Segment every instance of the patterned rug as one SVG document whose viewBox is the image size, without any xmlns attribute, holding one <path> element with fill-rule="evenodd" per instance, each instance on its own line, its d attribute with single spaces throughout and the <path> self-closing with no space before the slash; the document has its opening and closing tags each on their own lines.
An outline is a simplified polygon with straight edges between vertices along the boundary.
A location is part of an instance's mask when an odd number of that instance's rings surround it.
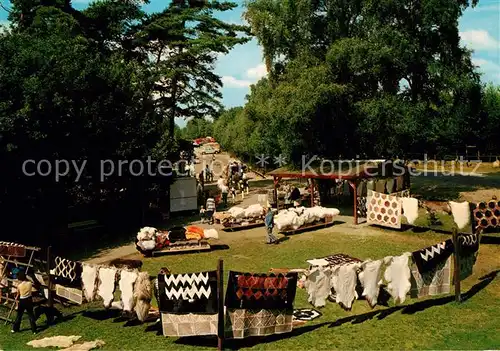
<svg viewBox="0 0 500 351">
<path fill-rule="evenodd" d="M 260 310 L 236 309 L 228 309 L 226 314 L 225 329 L 226 338 L 232 338 L 239 339 L 254 336 L 264 336 L 291 332 L 293 328 L 293 309 L 272 309 L 268 310 L 264 309 Z"/>
<path fill-rule="evenodd" d="M 217 274 L 215 270 L 210 272 L 204 272 L 184 274 L 159 274 L 157 278 L 156 287 L 159 308 L 161 312 L 176 313 L 203 313 L 207 314 L 216 313 L 218 304 L 217 297 Z"/>
<path fill-rule="evenodd" d="M 450 293 L 451 265 L 451 256 L 446 261 L 438 263 L 434 268 L 423 273 L 422 274 L 414 263 L 411 268 L 412 277 L 411 278 L 411 286 L 410 295 L 414 298 L 419 298 L 427 296 L 432 296 Z"/>
<path fill-rule="evenodd" d="M 294 310 L 293 315 L 294 320 L 309 321 L 313 320 L 322 316 L 322 313 L 314 309 L 308 308 L 304 308 L 302 309 L 298 309 Z"/>
<path fill-rule="evenodd" d="M 473 209 L 474 227 L 476 234 L 479 229 L 496 228 L 500 226 L 500 201 L 495 200 L 491 200 L 486 202 L 481 202 L 475 205 L 475 208 Z"/>
<path fill-rule="evenodd" d="M 398 197 L 387 195 L 377 192 L 372 192 L 372 196 L 368 198 L 367 211 L 367 223 L 398 229 L 401 229 L 401 202 Z"/>
<path fill-rule="evenodd" d="M 289 309 L 293 308 L 293 302 L 295 297 L 298 278 L 298 273 L 276 274 L 259 274 L 235 272 L 230 271 L 225 301 L 226 307 L 233 308 L 257 310 L 266 309 L 272 310 L 279 309 Z"/>
<path fill-rule="evenodd" d="M 419 271 L 422 274 L 432 271 L 440 264 L 444 262 L 451 256 L 454 251 L 453 241 L 449 239 L 444 242 L 435 245 L 416 251 L 412 253 L 413 260 Z"/>
<path fill-rule="evenodd" d="M 0 256 L 22 257 L 26 257 L 26 249 L 24 245 L 14 243 L 10 242 L 2 242 L 4 241 L 0 242 Z"/>
<path fill-rule="evenodd" d="M 163 334 L 164 336 L 177 337 L 194 336 L 213 335 L 217 335 L 218 327 L 218 314 L 181 314 L 161 313 L 161 318 Z"/>
</svg>

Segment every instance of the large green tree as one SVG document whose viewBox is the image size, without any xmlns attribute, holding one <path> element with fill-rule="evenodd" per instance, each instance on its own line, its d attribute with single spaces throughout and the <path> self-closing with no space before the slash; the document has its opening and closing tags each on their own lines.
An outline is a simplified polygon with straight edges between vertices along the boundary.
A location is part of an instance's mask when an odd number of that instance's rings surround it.
<svg viewBox="0 0 500 351">
<path fill-rule="evenodd" d="M 481 86 L 479 77 L 471 62 L 471 53 L 459 44 L 458 20 L 467 6 L 476 5 L 477 1 L 433 0 L 410 1 L 404 0 L 354 0 L 296 0 L 248 0 L 245 15 L 262 49 L 269 72 L 270 87 L 258 83 L 252 90 L 243 114 L 251 114 L 249 129 L 253 130 L 262 124 L 266 125 L 267 143 L 274 145 L 274 154 L 282 152 L 296 163 L 301 154 L 314 154 L 325 157 L 366 155 L 375 157 L 427 152 L 432 154 L 452 152 L 462 148 L 465 143 L 474 143 L 481 139 L 484 122 L 480 121 L 481 101 Z M 261 148 L 251 149 L 250 136 L 244 135 L 242 143 L 248 146 L 250 155 Z M 251 102 L 260 99 L 258 108 Z M 234 130 L 242 127 L 235 124 Z"/>
</svg>

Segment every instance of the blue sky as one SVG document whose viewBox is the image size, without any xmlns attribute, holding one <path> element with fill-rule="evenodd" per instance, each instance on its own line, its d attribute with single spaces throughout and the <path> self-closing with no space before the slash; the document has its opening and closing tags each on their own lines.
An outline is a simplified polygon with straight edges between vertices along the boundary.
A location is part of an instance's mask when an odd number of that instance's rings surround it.
<svg viewBox="0 0 500 351">
<path fill-rule="evenodd" d="M 500 85 L 500 0 L 480 0 L 477 7 L 466 11 L 460 21 L 460 31 L 463 44 L 474 50 L 473 61 L 483 75 L 482 78 L 484 82 L 493 82 Z M 221 76 L 224 84 L 223 91 L 223 102 L 225 106 L 230 107 L 243 105 L 250 86 L 266 74 L 262 58 L 262 52 L 254 39 L 247 44 L 239 46 L 228 54 L 220 58 L 215 71 Z M 235 23 L 242 23 L 243 0 L 234 0 L 240 6 L 233 11 L 224 13 L 219 16 L 223 20 Z M 168 0 L 151 0 L 151 3 L 144 7 L 147 12 L 160 11 L 168 4 Z M 73 0 L 73 6 L 83 9 L 91 0 Z M 0 22 L 5 22 L 8 14 L 0 8 Z M 7 7 L 11 6 L 9 2 L 5 0 L 1 2 Z M 185 122 L 181 121 L 177 123 L 184 126 Z"/>
</svg>

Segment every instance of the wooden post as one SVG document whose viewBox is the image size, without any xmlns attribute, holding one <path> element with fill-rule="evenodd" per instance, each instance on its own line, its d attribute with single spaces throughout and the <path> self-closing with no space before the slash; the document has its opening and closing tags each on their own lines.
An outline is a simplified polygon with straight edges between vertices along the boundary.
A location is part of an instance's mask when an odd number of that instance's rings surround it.
<svg viewBox="0 0 500 351">
<path fill-rule="evenodd" d="M 460 243 L 458 237 L 457 229 L 453 227 L 452 234 L 452 238 L 454 246 L 454 272 L 455 294 L 455 301 L 459 303 L 461 302 L 461 295 L 460 272 L 460 250 L 461 252 Z"/>
<path fill-rule="evenodd" d="M 46 272 L 48 276 L 48 297 L 47 295 L 48 301 L 48 306 L 51 311 L 53 308 L 52 284 L 52 277 L 50 272 L 51 270 L 51 246 L 47 246 L 46 268 Z M 52 324 L 53 320 L 53 314 L 48 312 L 47 317 L 47 323 L 48 325 Z"/>
<path fill-rule="evenodd" d="M 310 180 L 310 185 L 311 201 L 311 207 L 314 207 L 314 188 L 315 190 L 314 182 L 313 178 L 309 178 Z"/>
<path fill-rule="evenodd" d="M 353 207 L 354 213 L 353 212 L 354 217 L 354 224 L 357 225 L 358 225 L 358 221 L 357 206 L 357 191 L 356 182 L 349 181 L 349 185 L 353 190 L 354 197 L 353 195 L 354 201 Z"/>
<path fill-rule="evenodd" d="M 218 296 L 218 350 L 221 351 L 223 348 L 224 335 L 225 331 L 224 324 L 224 298 L 223 291 L 224 293 L 223 278 L 223 260 L 219 258 L 218 262 L 217 273 L 217 278 L 218 290 L 217 288 Z"/>
</svg>

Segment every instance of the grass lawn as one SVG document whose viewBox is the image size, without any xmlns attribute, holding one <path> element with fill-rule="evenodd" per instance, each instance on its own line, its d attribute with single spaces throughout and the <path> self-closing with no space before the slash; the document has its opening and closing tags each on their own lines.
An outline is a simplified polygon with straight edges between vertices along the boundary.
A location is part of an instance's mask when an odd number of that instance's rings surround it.
<svg viewBox="0 0 500 351">
<path fill-rule="evenodd" d="M 401 306 L 395 306 L 391 300 L 388 306 L 379 306 L 372 310 L 364 300 L 356 301 L 351 312 L 343 311 L 338 305 L 328 302 L 321 317 L 303 326 L 296 328 L 289 334 L 239 341 L 227 341 L 226 348 L 251 348 L 260 350 L 305 349 L 475 349 L 500 349 L 500 276 L 500 244 L 482 244 L 473 275 L 461 283 L 464 303 L 456 304 L 452 294 L 426 299 L 409 299 Z M 277 246 L 264 245 L 264 228 L 259 228 L 243 232 L 221 233 L 220 243 L 229 245 L 229 249 L 203 253 L 156 257 L 144 259 L 143 270 L 155 275 L 161 267 L 168 266 L 175 274 L 215 269 L 218 258 L 224 259 L 225 271 L 232 270 L 255 272 L 266 272 L 271 268 L 307 268 L 306 259 L 337 253 L 344 253 L 362 259 L 377 259 L 412 251 L 444 240 L 449 236 L 428 231 L 419 233 L 413 230 L 395 231 L 363 226 L 353 227 L 348 223 L 316 231 L 292 236 Z M 124 321 L 115 321 L 113 316 L 106 316 L 98 302 L 80 307 L 61 309 L 67 320 L 40 332 L 37 338 L 59 335 L 82 335 L 82 341 L 102 340 L 106 342 L 105 350 L 214 349 L 217 341 L 212 338 L 178 339 L 161 337 L 153 325 L 126 326 Z M 413 182 L 412 192 L 427 191 L 427 187 L 434 187 L 436 194 L 447 191 L 446 196 L 457 195 L 455 187 L 468 191 L 483 187 L 500 188 L 500 181 L 493 179 L 480 184 L 470 183 L 472 177 L 448 177 L 449 182 L 430 178 L 418 179 Z M 7 350 L 31 349 L 24 344 L 33 339 L 26 319 L 21 326 L 25 332 L 13 335 L 9 334 L 10 326 L 0 325 L 0 349 Z M 305 290 L 297 290 L 295 308 L 309 307 Z M 449 219 L 443 221 L 444 227 L 450 227 Z M 45 323 L 42 317 L 39 324 Z"/>
<path fill-rule="evenodd" d="M 450 295 L 424 300 L 409 299 L 402 308 L 392 305 L 371 310 L 363 299 L 356 301 L 351 312 L 346 312 L 331 302 L 322 310 L 323 316 L 301 327 L 295 328 L 292 334 L 268 337 L 258 341 L 252 340 L 228 343 L 228 347 L 249 347 L 257 349 L 397 349 L 494 349 L 500 347 L 500 336 L 497 329 L 500 324 L 500 279 L 479 279 L 499 269 L 500 245 L 482 245 L 474 275 L 462 283 L 467 300 L 458 306 Z M 443 239 L 442 235 L 430 233 L 397 232 L 366 228 L 356 230 L 355 234 L 332 233 L 329 229 L 293 236 L 276 247 L 263 245 L 263 234 L 248 234 L 230 233 L 235 237 L 243 235 L 230 241 L 230 250 L 196 254 L 158 257 L 144 260 L 144 270 L 153 274 L 166 265 L 176 273 L 215 269 L 218 257 L 223 257 L 226 270 L 232 269 L 245 271 L 266 272 L 269 268 L 292 267 L 306 267 L 305 259 L 341 252 L 360 258 L 379 258 L 420 248 Z M 88 309 L 88 305 L 83 308 L 62 309 L 68 320 L 41 332 L 38 338 L 57 335 L 81 335 L 85 341 L 101 339 L 106 342 L 105 348 L 110 350 L 123 349 L 151 350 L 172 348 L 187 349 L 214 348 L 215 340 L 191 339 L 181 340 L 159 336 L 152 326 L 143 325 L 126 327 L 124 322 L 114 322 L 112 317 L 103 320 L 100 305 L 92 305 L 94 314 L 82 314 L 83 310 Z M 28 349 L 24 344 L 32 339 L 31 333 L 9 334 L 9 325 L 0 327 L 0 345 L 3 350 Z M 304 290 L 298 290 L 295 307 L 308 307 L 307 296 Z M 23 324 L 25 331 L 28 325 L 26 320 Z"/>
</svg>

